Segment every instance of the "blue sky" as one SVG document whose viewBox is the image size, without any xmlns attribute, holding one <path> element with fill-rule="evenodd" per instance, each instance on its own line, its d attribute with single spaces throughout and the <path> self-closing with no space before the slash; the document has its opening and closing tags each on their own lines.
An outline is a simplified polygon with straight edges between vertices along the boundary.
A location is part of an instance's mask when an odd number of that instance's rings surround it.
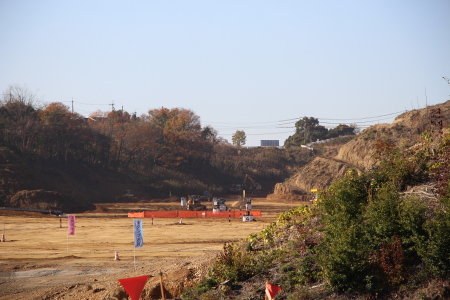
<svg viewBox="0 0 450 300">
<path fill-rule="evenodd" d="M 447 101 L 450 97 L 450 87 L 442 77 L 450 75 L 450 0 L 306 1 L 233 1 L 150 1 L 120 1 L 0 0 L 0 94 L 11 84 L 19 84 L 37 93 L 42 103 L 62 102 L 70 106 L 73 98 L 75 111 L 86 116 L 97 110 L 109 111 L 113 102 L 116 108 L 140 114 L 159 107 L 181 107 L 192 110 L 200 117 L 203 126 L 210 125 L 219 131 L 219 135 L 230 141 L 235 130 L 245 130 L 247 137 L 247 146 L 258 146 L 261 140 L 279 139 L 281 144 L 294 132 L 294 122 L 305 116 L 319 118 L 320 124 L 332 127 L 340 123 L 353 123 L 363 126 L 376 123 L 390 123 L 397 113 Z"/>
</svg>

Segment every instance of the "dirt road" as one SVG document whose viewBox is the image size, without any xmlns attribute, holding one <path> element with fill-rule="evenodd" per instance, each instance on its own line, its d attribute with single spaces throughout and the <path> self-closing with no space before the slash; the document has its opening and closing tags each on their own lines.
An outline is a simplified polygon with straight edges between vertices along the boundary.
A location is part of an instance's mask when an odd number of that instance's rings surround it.
<svg viewBox="0 0 450 300">
<path fill-rule="evenodd" d="M 96 213 L 76 214 L 76 224 L 75 235 L 68 236 L 67 219 L 54 216 L 32 215 L 0 215 L 0 230 L 5 236 L 6 242 L 0 244 L 0 299 L 127 299 L 117 279 L 147 275 L 156 276 L 148 280 L 142 299 L 156 299 L 160 298 L 159 271 L 163 272 L 167 298 L 178 296 L 182 289 L 199 281 L 206 273 L 210 262 L 225 242 L 236 241 L 252 233 L 258 232 L 270 222 L 274 220 L 277 214 L 299 203 L 278 203 L 256 198 L 253 202 L 254 209 L 263 210 L 263 216 L 254 222 L 243 222 L 239 219 L 235 219 L 201 218 L 186 218 L 182 220 L 161 218 L 152 220 L 148 218 L 143 219 L 144 247 L 134 249 L 133 240 L 133 220 L 122 214 L 110 212 L 115 210 L 135 208 L 154 209 L 179 208 L 179 202 L 108 204 L 102 204 L 103 209 L 109 213 Z M 114 260 L 117 251 L 120 260 Z"/>
</svg>

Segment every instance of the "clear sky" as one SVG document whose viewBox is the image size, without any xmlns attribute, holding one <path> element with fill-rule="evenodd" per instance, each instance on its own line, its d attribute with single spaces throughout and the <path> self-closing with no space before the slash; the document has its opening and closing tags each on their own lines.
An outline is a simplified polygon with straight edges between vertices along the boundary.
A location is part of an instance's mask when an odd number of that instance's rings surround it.
<svg viewBox="0 0 450 300">
<path fill-rule="evenodd" d="M 210 125 L 219 131 L 219 135 L 230 141 L 235 130 L 245 130 L 248 146 L 260 145 L 260 140 L 280 140 L 280 144 L 293 133 L 295 121 L 305 116 L 319 118 L 320 124 L 333 127 L 340 123 L 364 125 L 392 122 L 397 113 L 444 102 L 450 98 L 450 87 L 442 77 L 450 77 L 450 0 L 359 0 L 275 1 L 253 0 L 200 1 L 194 0 L 99 1 L 91 0 L 64 1 L 58 0 L 0 0 L 0 94 L 11 84 L 18 84 L 36 92 L 42 103 L 62 102 L 70 106 L 73 98 L 74 111 L 86 116 L 97 110 L 109 111 L 113 102 L 116 108 L 140 115 L 151 109 L 180 107 L 192 110 L 201 118 L 202 126 Z"/>
</svg>

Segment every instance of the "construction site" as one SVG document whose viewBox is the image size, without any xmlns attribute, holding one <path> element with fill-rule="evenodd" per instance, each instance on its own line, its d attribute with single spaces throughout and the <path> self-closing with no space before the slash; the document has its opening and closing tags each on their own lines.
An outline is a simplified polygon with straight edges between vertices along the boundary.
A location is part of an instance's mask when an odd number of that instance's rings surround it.
<svg viewBox="0 0 450 300">
<path fill-rule="evenodd" d="M 193 286 L 206 274 L 209 264 L 222 249 L 225 243 L 239 240 L 252 233 L 258 232 L 274 220 L 278 214 L 298 204 L 291 201 L 274 201 L 263 198 L 252 198 L 252 220 L 245 219 L 247 201 L 236 197 L 225 201 L 226 211 L 213 212 L 214 207 L 220 206 L 220 200 L 202 201 L 198 202 L 206 207 L 208 211 L 194 211 L 182 206 L 181 198 L 173 197 L 168 199 L 123 203 L 104 203 L 96 205 L 96 210 L 91 212 L 76 214 L 76 223 L 74 235 L 68 235 L 68 217 L 34 212 L 0 210 L 0 223 L 4 242 L 0 243 L 1 248 L 0 299 L 127 299 L 127 295 L 119 283 L 118 279 L 147 275 L 151 275 L 143 291 L 143 299 L 161 299 L 161 286 L 159 274 L 163 272 L 163 287 L 166 299 L 174 299 L 179 296 L 183 289 Z M 133 220 L 137 218 L 141 218 L 143 225 L 143 248 L 133 248 Z"/>
</svg>

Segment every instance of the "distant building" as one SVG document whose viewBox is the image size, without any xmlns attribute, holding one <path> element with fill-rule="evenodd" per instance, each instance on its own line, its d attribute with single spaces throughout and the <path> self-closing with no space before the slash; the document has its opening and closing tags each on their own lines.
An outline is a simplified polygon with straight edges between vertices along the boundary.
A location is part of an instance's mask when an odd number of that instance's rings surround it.
<svg viewBox="0 0 450 300">
<path fill-rule="evenodd" d="M 279 147 L 279 140 L 261 140 L 261 146 L 266 147 Z"/>
</svg>

